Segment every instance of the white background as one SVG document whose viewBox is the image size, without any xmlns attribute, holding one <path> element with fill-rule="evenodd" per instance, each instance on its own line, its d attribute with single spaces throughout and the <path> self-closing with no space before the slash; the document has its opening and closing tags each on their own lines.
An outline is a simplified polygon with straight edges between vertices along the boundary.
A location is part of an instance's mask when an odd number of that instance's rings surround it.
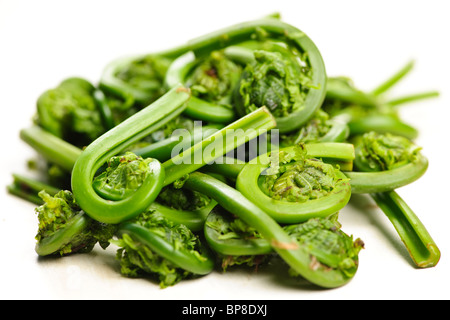
<svg viewBox="0 0 450 320">
<path fill-rule="evenodd" d="M 448 0 L 410 1 L 245 1 L 241 0 L 213 1 L 111 1 L 45 1 L 0 0 L 0 68 L 1 138 L 2 152 L 0 167 L 0 299 L 294 299 L 450 299 L 449 230 L 450 222 L 448 182 L 450 175 L 447 153 L 449 133 L 450 56 L 448 33 L 450 29 Z M 421 131 L 418 141 L 430 162 L 428 172 L 419 181 L 398 190 L 420 218 L 441 250 L 441 260 L 435 268 L 425 269 L 415 268 L 392 226 L 381 212 L 368 205 L 358 208 L 350 205 L 342 211 L 340 217 L 344 231 L 364 240 L 366 247 L 360 254 L 360 267 L 354 279 L 342 288 L 323 290 L 291 280 L 274 267 L 254 271 L 215 272 L 199 279 L 183 282 L 171 288 L 161 289 L 153 282 L 141 279 L 128 279 L 121 276 L 114 258 L 115 250 L 96 250 L 90 254 L 54 259 L 38 259 L 34 251 L 34 238 L 37 228 L 34 206 L 6 193 L 5 186 L 10 183 L 12 172 L 26 173 L 25 161 L 35 153 L 18 138 L 19 130 L 31 124 L 37 98 L 44 90 L 54 87 L 67 76 L 82 76 L 96 83 L 106 62 L 123 55 L 151 52 L 177 45 L 189 39 L 232 24 L 261 17 L 276 11 L 280 12 L 285 21 L 296 26 L 311 37 L 322 53 L 330 76 L 349 75 L 362 89 L 370 90 L 412 58 L 417 62 L 414 71 L 391 92 L 391 96 L 426 90 L 440 90 L 440 98 L 410 105 L 401 110 L 405 119 Z"/>
</svg>

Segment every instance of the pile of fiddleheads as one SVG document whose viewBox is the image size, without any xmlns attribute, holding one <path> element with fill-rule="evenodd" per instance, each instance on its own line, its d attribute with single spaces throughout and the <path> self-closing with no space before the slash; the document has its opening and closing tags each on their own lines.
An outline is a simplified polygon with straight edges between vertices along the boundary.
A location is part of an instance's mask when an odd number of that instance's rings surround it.
<svg viewBox="0 0 450 320">
<path fill-rule="evenodd" d="M 184 279 L 207 275 L 216 268 L 225 270 L 236 265 L 259 266 L 276 259 L 283 260 L 290 275 L 302 277 L 316 285 L 327 288 L 339 287 L 349 282 L 358 271 L 360 250 L 364 248 L 364 241 L 343 232 L 338 213 L 351 201 L 352 194 L 365 193 L 371 196 L 394 225 L 418 267 L 436 266 L 440 256 L 438 248 L 418 218 L 394 190 L 416 180 L 427 170 L 428 161 L 413 141 L 418 131 L 400 119 L 397 106 L 410 101 L 435 96 L 435 91 L 389 100 L 384 94 L 413 68 L 410 63 L 370 93 L 359 91 L 348 78 L 328 78 L 320 51 L 305 33 L 274 16 L 231 26 L 205 35 L 168 50 L 118 59 L 108 64 L 96 86 L 83 78 L 69 78 L 39 96 L 34 124 L 20 132 L 21 139 L 38 152 L 40 181 L 15 174 L 13 183 L 7 187 L 11 193 L 35 203 L 39 223 L 36 251 L 39 256 L 61 256 L 92 251 L 97 243 L 104 249 L 115 244 L 122 274 L 131 277 L 155 277 L 162 287 L 172 286 Z"/>
</svg>

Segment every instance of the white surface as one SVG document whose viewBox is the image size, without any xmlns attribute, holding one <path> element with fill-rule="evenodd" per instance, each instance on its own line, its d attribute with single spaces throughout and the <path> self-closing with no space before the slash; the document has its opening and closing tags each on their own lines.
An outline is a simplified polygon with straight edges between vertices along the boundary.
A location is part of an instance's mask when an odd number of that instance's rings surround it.
<svg viewBox="0 0 450 320">
<path fill-rule="evenodd" d="M 450 176 L 448 167 L 449 109 L 449 62 L 448 33 L 450 29 L 448 1 L 234 1 L 110 1 L 34 1 L 0 0 L 0 98 L 2 114 L 0 128 L 3 154 L 0 158 L 0 246 L 0 299 L 181 299 L 450 299 L 449 232 L 448 180 Z M 441 261 L 434 269 L 415 269 L 392 226 L 379 210 L 348 206 L 340 213 L 344 231 L 364 240 L 367 248 L 360 253 L 360 268 L 354 279 L 344 287 L 331 290 L 320 290 L 289 280 L 278 272 L 263 269 L 257 273 L 236 271 L 223 274 L 215 273 L 162 290 L 154 283 L 143 279 L 134 280 L 121 277 L 114 257 L 115 250 L 96 250 L 90 254 L 51 260 L 39 260 L 34 251 L 34 238 L 37 228 L 34 206 L 7 194 L 4 187 L 11 182 L 11 172 L 26 172 L 25 161 L 35 153 L 18 138 L 18 130 L 30 124 L 38 95 L 68 76 L 82 76 L 96 83 L 105 64 L 119 56 L 165 49 L 210 31 L 236 23 L 261 17 L 275 11 L 281 12 L 285 21 L 294 25 L 309 35 L 320 49 L 330 75 L 348 75 L 362 88 L 370 90 L 411 58 L 417 59 L 415 70 L 391 94 L 398 94 L 433 89 L 441 91 L 440 99 L 410 105 L 404 109 L 405 119 L 420 129 L 421 135 L 418 141 L 431 164 L 424 177 L 399 191 L 423 222 L 441 250 Z"/>
</svg>

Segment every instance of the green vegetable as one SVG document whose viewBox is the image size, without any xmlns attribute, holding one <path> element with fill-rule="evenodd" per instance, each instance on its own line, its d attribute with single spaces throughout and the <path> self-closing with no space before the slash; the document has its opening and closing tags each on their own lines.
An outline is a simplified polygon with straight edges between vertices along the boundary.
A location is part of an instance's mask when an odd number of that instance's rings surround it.
<svg viewBox="0 0 450 320">
<path fill-rule="evenodd" d="M 20 174 L 13 174 L 13 182 L 7 186 L 8 191 L 12 194 L 24 199 L 35 204 L 40 205 L 44 203 L 41 197 L 39 197 L 39 192 L 44 191 L 52 196 L 59 192 L 59 189 L 52 186 L 46 183 L 24 176 Z"/>
<path fill-rule="evenodd" d="M 214 51 L 196 66 L 188 79 L 188 83 L 193 95 L 210 101 L 229 103 L 230 96 L 239 78 L 241 70 L 240 66 L 229 59 L 220 51 Z"/>
<path fill-rule="evenodd" d="M 101 135 L 105 130 L 102 123 L 101 115 L 98 109 L 98 102 L 95 97 L 96 90 L 90 82 L 81 78 L 68 78 L 60 83 L 58 87 L 45 91 L 39 98 L 37 102 L 37 112 L 36 123 L 49 132 L 77 146 L 81 147 L 87 145 Z"/>
<path fill-rule="evenodd" d="M 155 199 L 157 200 L 150 205 L 149 209 L 159 213 L 171 221 L 176 224 L 185 226 L 194 232 L 197 232 L 203 229 L 204 224 L 208 215 L 214 208 L 217 204 L 214 200 L 209 199 L 209 202 L 203 206 L 196 209 L 190 210 L 184 209 L 174 208 L 170 206 L 158 203 L 159 199 Z M 184 193 L 186 190 L 183 190 Z"/>
<path fill-rule="evenodd" d="M 140 107 L 149 105 L 163 95 L 166 91 L 162 85 L 167 71 L 172 61 L 167 57 L 150 54 L 148 55 L 127 57 L 121 58 L 111 62 L 104 68 L 99 85 L 102 90 L 107 94 L 122 98 L 124 103 L 118 105 L 118 110 L 123 111 L 134 106 Z"/>
<path fill-rule="evenodd" d="M 263 108 L 235 122 L 196 144 L 192 147 L 185 150 L 181 153 L 162 164 L 165 172 L 165 179 L 162 185 L 166 186 L 170 184 L 210 162 L 222 154 L 224 154 L 239 145 L 255 137 L 265 130 L 273 128 L 275 124 L 271 115 Z M 46 152 L 57 164 L 58 160 L 67 165 L 68 170 L 73 166 L 82 152 L 78 149 L 61 140 L 56 137 L 51 137 L 49 144 L 46 139 L 49 138 L 43 131 L 36 130 L 32 128 L 34 130 L 25 130 L 26 133 L 37 133 L 33 135 L 32 146 L 37 150 Z M 199 224 L 204 220 L 205 212 L 201 210 L 197 212 L 192 212 L 188 215 L 195 220 L 194 224 L 194 228 L 199 228 Z M 100 215 L 105 219 L 114 219 L 114 216 L 103 217 L 104 212 L 100 203 L 98 207 Z M 201 155 L 204 149 L 209 149 L 210 153 Z M 167 207 L 164 211 L 173 216 L 176 213 L 168 213 L 171 211 Z M 114 195 L 108 194 L 109 199 L 116 199 Z M 65 153 L 66 149 L 74 151 L 67 155 Z M 120 211 L 118 208 L 119 215 L 123 216 L 125 211 Z M 99 186 L 99 182 L 96 182 L 92 188 Z M 105 202 L 110 204 L 109 200 L 99 200 Z M 105 193 L 107 190 L 103 190 L 99 193 Z M 203 156 L 198 160 L 198 155 Z M 152 163 L 158 164 L 154 160 Z"/>
<path fill-rule="evenodd" d="M 130 152 L 126 152 L 124 155 L 112 157 L 108 162 L 106 170 L 99 175 L 94 180 L 93 187 L 99 195 L 109 200 L 120 200 L 128 197 L 139 189 L 148 174 L 150 174 L 149 169 L 152 165 L 153 159 L 149 158 L 143 159 Z"/>
<path fill-rule="evenodd" d="M 20 138 L 39 153 L 44 158 L 50 162 L 55 163 L 63 169 L 70 172 L 72 170 L 76 160 L 81 155 L 81 149 L 62 139 L 50 133 L 38 126 L 30 126 L 32 127 L 25 128 L 20 131 Z"/>
<path fill-rule="evenodd" d="M 358 139 L 356 149 L 355 168 L 359 172 L 347 172 L 353 193 L 369 193 L 394 226 L 414 262 L 419 267 L 424 268 L 436 266 L 440 258 L 440 253 L 439 249 L 418 217 L 397 193 L 395 189 L 412 182 L 420 177 L 426 171 L 428 162 L 421 152 L 421 148 L 403 136 L 396 136 L 388 133 L 384 134 L 369 132 Z"/>
<path fill-rule="evenodd" d="M 240 172 L 237 178 L 236 185 L 237 189 L 277 221 L 285 223 L 296 223 L 305 221 L 313 217 L 325 217 L 340 210 L 348 203 L 351 193 L 350 185 L 345 175 L 332 165 L 325 163 L 318 159 L 312 158 L 308 151 L 301 146 L 281 149 L 277 152 L 260 156 L 254 161 L 249 162 Z M 354 157 L 352 148 L 347 152 L 344 144 L 341 152 L 337 155 L 348 159 Z M 324 147 L 325 153 L 328 148 Z"/>
<path fill-rule="evenodd" d="M 122 248 L 118 250 L 117 255 L 120 261 L 122 274 L 132 277 L 140 276 L 144 273 L 157 274 L 162 288 L 173 285 L 185 278 L 192 276 L 193 274 L 202 275 L 210 273 L 213 269 L 214 263 L 207 250 L 203 249 L 198 237 L 193 234 L 188 228 L 183 225 L 177 225 L 158 214 L 152 213 L 140 215 L 136 220 L 121 224 L 117 233 L 120 237 L 119 241 L 114 242 Z"/>
<path fill-rule="evenodd" d="M 406 164 L 417 160 L 421 148 L 417 146 L 405 137 L 392 135 L 391 133 L 381 134 L 373 132 L 370 132 L 363 135 L 355 150 L 355 167 L 360 171 L 364 171 L 366 172 L 391 170 L 402 166 Z"/>
<path fill-rule="evenodd" d="M 329 115 L 320 108 L 313 117 L 304 125 L 298 130 L 285 134 L 280 137 L 280 147 L 287 147 L 301 143 L 322 142 L 345 142 L 349 135 L 349 130 L 348 126 L 345 122 L 334 119 L 330 119 Z"/>
<path fill-rule="evenodd" d="M 165 138 L 148 143 L 149 144 L 144 143 L 130 149 L 132 152 L 145 158 L 149 157 L 157 159 L 160 161 L 166 161 L 170 159 L 174 150 L 178 149 L 185 150 L 191 147 L 196 143 L 210 136 L 224 127 L 222 125 L 214 124 L 209 124 L 196 127 L 195 124 L 193 128 L 176 128 L 169 133 Z"/>
<path fill-rule="evenodd" d="M 323 287 L 328 288 L 339 287 L 349 282 L 354 275 L 357 269 L 357 259 L 353 260 L 356 263 L 352 265 L 348 264 L 348 268 L 344 268 L 345 272 L 341 269 L 335 269 L 318 262 L 312 252 L 310 247 L 307 242 L 302 243 L 293 238 L 271 217 L 237 190 L 218 180 L 202 173 L 196 172 L 189 176 L 185 184 L 186 187 L 211 197 L 215 200 L 226 210 L 234 214 L 240 218 L 251 227 L 258 231 L 270 244 L 275 252 L 290 266 L 296 274 L 299 274 L 311 282 Z"/>
<path fill-rule="evenodd" d="M 396 191 L 392 190 L 387 192 L 370 194 L 380 208 L 390 220 L 408 251 L 409 254 L 416 266 L 420 268 L 429 268 L 437 265 L 441 256 L 440 250 L 428 232 L 426 228 L 417 216 Z"/>
<path fill-rule="evenodd" d="M 128 152 L 123 155 L 113 157 L 108 161 L 108 165 L 105 171 L 95 177 L 92 185 L 97 194 L 108 200 L 119 201 L 131 195 L 140 187 L 145 179 L 148 169 L 149 163 L 153 160 L 149 158 L 145 159 L 130 152 Z M 178 224 L 183 224 L 193 231 L 197 231 L 203 228 L 203 223 L 210 210 L 212 210 L 217 203 L 197 192 L 183 189 L 181 187 L 175 187 L 176 183 L 163 188 L 156 199 L 150 206 L 150 210 L 157 212 L 163 216 Z"/>
<path fill-rule="evenodd" d="M 68 78 L 39 97 L 33 125 L 20 131 L 20 138 L 36 151 L 43 166 L 35 164 L 39 179 L 16 174 L 7 189 L 10 193 L 37 204 L 38 227 L 36 251 L 39 256 L 59 256 L 90 252 L 98 243 L 103 249 L 112 244 L 118 246 L 117 255 L 122 275 L 155 278 L 163 289 L 188 278 L 194 278 L 211 273 L 219 260 L 223 271 L 234 265 L 257 267 L 273 258 L 280 258 L 288 265 L 290 275 L 301 276 L 319 287 L 334 288 L 347 284 L 356 274 L 363 242 L 342 232 L 338 214 L 351 200 L 351 194 L 364 193 L 370 195 L 394 226 L 416 265 L 421 268 L 434 267 L 440 259 L 439 249 L 419 219 L 395 190 L 416 180 L 427 171 L 428 160 L 413 140 L 419 132 L 400 118 L 399 107 L 407 103 L 438 96 L 432 91 L 391 98 L 386 94 L 413 69 L 412 61 L 371 91 L 363 92 L 347 77 L 327 77 L 321 54 L 311 39 L 297 28 L 282 21 L 277 14 L 262 19 L 236 24 L 199 37 L 167 50 L 126 57 L 112 61 L 104 69 L 97 87 L 82 78 Z"/>
<path fill-rule="evenodd" d="M 39 222 L 38 232 L 36 236 L 37 243 L 35 249 L 38 255 L 43 256 L 55 254 L 64 255 L 75 253 L 90 252 L 97 242 L 106 249 L 115 230 L 113 226 L 104 225 L 86 216 L 77 203 L 70 191 L 60 191 L 53 196 L 42 190 L 39 194 L 44 203 L 36 209 Z"/>
<path fill-rule="evenodd" d="M 177 83 L 185 83 L 191 90 L 192 96 L 184 113 L 195 119 L 220 123 L 228 123 L 232 121 L 236 118 L 231 101 L 232 92 L 239 78 L 241 67 L 226 57 L 219 51 L 213 51 L 207 58 L 196 58 L 192 52 L 189 52 L 176 59 L 171 65 L 166 76 L 166 86 L 171 87 Z"/>
<path fill-rule="evenodd" d="M 188 149 L 181 152 L 174 156 L 163 164 L 166 174 L 165 185 L 172 183 L 188 174 L 201 168 L 205 165 L 212 162 L 216 159 L 237 148 L 245 143 L 274 128 L 276 124 L 273 117 L 265 107 L 263 107 L 237 120 Z"/>
<path fill-rule="evenodd" d="M 268 18 L 250 21 L 234 25 L 191 40 L 187 43 L 186 48 L 190 51 L 197 57 L 201 57 L 208 56 L 211 52 L 242 44 L 260 37 L 263 41 L 281 42 L 288 46 L 291 57 L 290 65 L 295 60 L 297 64 L 293 69 L 299 69 L 298 63 L 298 59 L 301 59 L 305 66 L 302 65 L 302 74 L 308 74 L 310 78 L 308 82 L 308 93 L 304 98 L 304 103 L 292 113 L 287 117 L 277 117 L 277 128 L 283 132 L 288 132 L 297 128 L 310 119 L 323 102 L 325 96 L 326 82 L 326 77 L 324 64 L 319 51 L 313 42 L 302 32 L 296 28 L 278 19 Z M 169 78 L 167 81 L 170 85 L 177 83 Z M 255 107 L 261 107 L 264 105 L 258 105 Z"/>
<path fill-rule="evenodd" d="M 362 136 L 356 149 L 357 150 L 355 164 L 359 166 L 356 169 L 361 171 L 350 171 L 345 173 L 350 180 L 352 188 L 352 193 L 373 193 L 390 191 L 406 185 L 413 182 L 422 176 L 426 171 L 428 167 L 428 159 L 420 152 L 420 148 L 418 148 L 405 138 L 391 135 L 392 134 L 378 134 L 370 132 Z"/>
<path fill-rule="evenodd" d="M 289 235 L 297 240 L 301 245 L 308 246 L 312 255 L 317 260 L 315 263 L 324 265 L 340 271 L 350 277 L 354 275 L 358 266 L 358 255 L 360 250 L 364 248 L 364 244 L 360 238 L 353 240 L 353 237 L 346 234 L 341 230 L 341 226 L 337 219 L 337 215 L 326 218 L 313 218 L 302 224 L 290 225 L 284 228 Z"/>
<path fill-rule="evenodd" d="M 208 215 L 205 223 L 204 230 L 205 238 L 211 248 L 217 253 L 224 256 L 228 267 L 229 263 L 228 256 L 242 256 L 255 258 L 260 255 L 266 255 L 272 252 L 272 248 L 269 242 L 263 238 L 259 232 L 253 227 L 247 224 L 242 220 L 231 214 L 218 205 Z"/>
<path fill-rule="evenodd" d="M 96 194 L 92 186 L 92 181 L 95 174 L 105 161 L 125 148 L 153 131 L 182 112 L 189 95 L 183 87 L 179 86 L 173 89 L 146 108 L 132 116 L 97 139 L 86 148 L 76 160 L 72 173 L 72 190 L 81 208 L 94 219 L 107 223 L 116 223 L 134 217 L 140 213 L 153 202 L 162 188 L 165 177 L 164 171 L 159 161 L 155 160 L 151 161 L 148 167 L 148 173 L 140 188 L 131 196 L 118 201 L 110 201 L 102 198 Z"/>
<path fill-rule="evenodd" d="M 272 247 L 268 241 L 262 237 L 260 233 L 241 219 L 223 209 L 222 207 L 216 206 L 207 216 L 204 226 L 204 232 L 205 240 L 209 247 L 213 249 L 216 256 L 219 260 L 222 270 L 225 271 L 229 268 L 236 265 L 244 265 L 257 268 L 260 265 L 270 261 L 273 251 Z"/>
</svg>

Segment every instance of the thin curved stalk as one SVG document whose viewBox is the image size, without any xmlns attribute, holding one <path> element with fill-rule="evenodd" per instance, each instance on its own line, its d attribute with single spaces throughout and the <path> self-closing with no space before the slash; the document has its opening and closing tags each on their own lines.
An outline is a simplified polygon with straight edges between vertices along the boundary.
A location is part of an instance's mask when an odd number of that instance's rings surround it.
<svg viewBox="0 0 450 320">
<path fill-rule="evenodd" d="M 412 102 L 414 102 L 426 99 L 439 97 L 440 93 L 437 91 L 431 91 L 427 92 L 424 92 L 415 94 L 407 95 L 395 98 L 388 101 L 385 104 L 390 107 L 393 107 L 401 105 Z"/>
<path fill-rule="evenodd" d="M 62 168 L 70 172 L 72 170 L 76 160 L 81 154 L 82 150 L 75 146 L 48 132 L 36 125 L 20 130 L 20 138 L 34 149 L 47 160 L 58 165 Z"/>
<path fill-rule="evenodd" d="M 82 233 L 86 229 L 89 224 L 88 220 L 84 212 L 81 212 L 70 220 L 65 226 L 65 227 L 58 230 L 51 236 L 46 238 L 41 239 L 36 245 L 35 248 L 36 253 L 40 256 L 50 255 L 58 251 L 62 247 L 67 244 L 71 242 L 73 238 Z"/>
<path fill-rule="evenodd" d="M 158 255 L 169 260 L 178 267 L 193 273 L 195 274 L 204 275 L 210 273 L 214 267 L 214 261 L 207 250 L 201 256 L 192 254 L 186 250 L 181 250 L 174 245 L 170 243 L 160 235 L 145 227 L 132 222 L 124 222 L 119 227 L 116 235 L 123 236 L 123 234 L 127 234 L 144 245 L 147 246 Z"/>
<path fill-rule="evenodd" d="M 426 268 L 433 267 L 440 261 L 440 251 L 436 244 L 423 224 L 413 211 L 399 195 L 395 190 L 382 193 L 374 193 L 370 195 L 392 223 L 414 262 L 419 268 Z"/>
<path fill-rule="evenodd" d="M 255 256 L 266 255 L 272 253 L 273 249 L 269 242 L 265 239 L 252 233 L 250 237 L 231 231 L 231 236 L 229 233 L 223 234 L 224 229 L 228 231 L 232 229 L 231 224 L 234 218 L 231 214 L 227 212 L 220 207 L 217 207 L 209 213 L 204 224 L 204 231 L 205 239 L 210 247 L 216 252 L 225 256 Z"/>
<path fill-rule="evenodd" d="M 179 134 L 173 134 L 169 137 L 160 141 L 156 142 L 132 151 L 135 154 L 144 158 L 154 158 L 160 161 L 166 161 L 170 159 L 172 155 L 172 152 L 175 147 L 183 149 L 187 149 L 196 143 L 210 136 L 218 131 L 224 127 L 220 125 L 207 125 L 200 128 L 201 129 L 194 128 L 192 134 L 187 132 L 183 132 Z M 183 133 L 189 133 L 187 137 Z"/>
<path fill-rule="evenodd" d="M 177 224 L 183 224 L 191 230 L 195 232 L 202 230 L 206 219 L 209 213 L 217 204 L 213 199 L 207 205 L 199 209 L 191 211 L 185 210 L 173 209 L 165 205 L 162 205 L 155 201 L 150 205 L 149 210 L 153 210 L 162 214 L 163 216 Z"/>
<path fill-rule="evenodd" d="M 166 173 L 165 183 L 163 184 L 167 185 L 198 169 L 220 157 L 232 150 L 267 131 L 274 128 L 276 124 L 274 119 L 268 110 L 263 107 L 239 119 L 198 143 L 187 150 L 176 155 L 162 164 Z"/>
<path fill-rule="evenodd" d="M 373 89 L 371 93 L 376 96 L 383 94 L 391 88 L 402 79 L 409 73 L 410 73 L 414 66 L 414 60 L 410 61 L 404 66 L 390 77 L 374 89 Z"/>
<path fill-rule="evenodd" d="M 322 142 L 318 143 L 308 143 L 304 144 L 307 154 L 311 158 L 317 158 L 322 160 L 326 163 L 333 164 L 338 164 L 342 170 L 352 170 L 353 166 L 353 161 L 355 154 L 353 145 L 348 143 L 334 142 Z M 247 162 L 237 159 L 229 157 L 223 157 L 223 159 L 215 162 L 205 167 L 203 171 L 221 174 L 230 179 L 235 180 L 244 167 L 246 166 Z M 268 164 L 269 153 L 260 157 L 250 161 L 251 164 L 263 163 Z"/>
<path fill-rule="evenodd" d="M 100 114 L 105 131 L 107 131 L 111 129 L 115 126 L 115 122 L 113 118 L 112 112 L 110 107 L 103 92 L 99 89 L 96 89 L 93 94 L 94 98 L 96 101 L 97 108 Z"/>
<path fill-rule="evenodd" d="M 191 118 L 217 123 L 229 123 L 236 119 L 235 111 L 231 108 L 217 103 L 208 101 L 195 96 L 192 96 L 188 103 L 187 107 L 184 113 Z M 188 52 L 173 61 L 168 70 L 165 79 L 165 85 L 170 88 L 179 83 L 185 83 L 189 75 L 198 64 L 200 60 L 196 58 L 193 52 Z"/>
<path fill-rule="evenodd" d="M 405 165 L 398 168 L 384 171 L 374 172 L 345 172 L 345 174 L 350 180 L 350 184 L 352 189 L 352 193 L 356 194 L 365 193 L 375 193 L 391 191 L 411 183 L 421 177 L 426 171 L 428 167 L 428 161 L 426 157 L 421 154 L 416 161 Z"/>
<path fill-rule="evenodd" d="M 415 128 L 399 119 L 398 118 L 388 114 L 376 114 L 372 115 L 364 116 L 353 119 L 348 122 L 348 126 L 350 130 L 352 136 L 356 136 L 361 135 L 368 132 L 373 131 L 381 133 L 391 133 L 396 135 L 400 135 L 409 139 L 414 140 L 418 135 L 418 130 Z"/>
</svg>

